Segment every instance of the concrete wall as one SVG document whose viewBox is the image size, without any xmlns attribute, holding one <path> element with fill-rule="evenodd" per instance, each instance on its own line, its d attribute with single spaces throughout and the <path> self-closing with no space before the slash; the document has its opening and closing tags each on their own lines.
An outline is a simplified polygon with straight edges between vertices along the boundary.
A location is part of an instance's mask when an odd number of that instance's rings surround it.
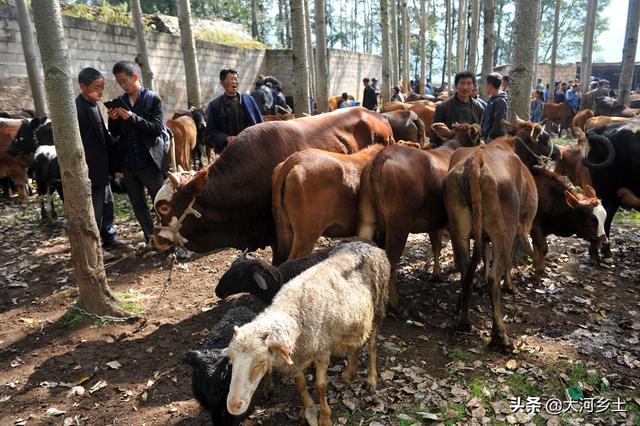
<svg viewBox="0 0 640 426">
<path fill-rule="evenodd" d="M 239 71 L 241 91 L 250 91 L 257 74 L 272 75 L 281 80 L 286 94 L 292 94 L 291 81 L 293 77 L 291 51 L 279 50 L 246 49 L 200 41 L 196 41 L 202 98 L 206 102 L 223 92 L 218 82 L 218 71 L 224 67 L 233 67 Z M 114 63 L 123 59 L 133 60 L 137 53 L 133 28 L 111 25 L 64 16 L 65 33 L 69 47 L 73 73 L 77 74 L 83 67 L 92 66 L 107 75 L 104 99 L 109 99 L 121 93 L 110 71 Z M 30 93 L 15 8 L 8 6 L 0 6 L 0 110 L 14 110 L 33 107 Z M 166 112 L 187 106 L 186 83 L 179 37 L 164 33 L 148 32 L 146 36 L 154 79 L 155 89 L 164 99 Z M 329 54 L 330 62 L 330 94 L 341 94 L 344 90 L 360 99 L 362 94 L 360 78 L 381 75 L 381 57 L 336 50 L 331 50 Z"/>
</svg>

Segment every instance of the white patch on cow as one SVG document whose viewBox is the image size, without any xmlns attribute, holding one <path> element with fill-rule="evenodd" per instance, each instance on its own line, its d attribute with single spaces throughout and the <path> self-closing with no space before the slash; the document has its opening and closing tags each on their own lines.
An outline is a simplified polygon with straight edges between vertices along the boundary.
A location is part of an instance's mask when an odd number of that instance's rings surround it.
<svg viewBox="0 0 640 426">
<path fill-rule="evenodd" d="M 599 204 L 593 209 L 593 213 L 596 217 L 598 221 L 598 232 L 597 236 L 599 237 L 605 234 L 604 224 L 607 215 L 605 210 L 601 203 L 597 203 Z"/>
<path fill-rule="evenodd" d="M 158 192 L 154 200 L 154 207 L 160 201 L 164 201 L 171 202 L 172 198 L 176 191 L 176 190 L 170 181 L 166 181 Z"/>
<path fill-rule="evenodd" d="M 179 233 L 181 225 L 177 217 L 173 216 L 170 221 L 169 225 L 162 227 L 158 234 L 159 236 L 182 246 L 189 241 Z"/>
<path fill-rule="evenodd" d="M 247 410 L 251 401 L 253 395 L 266 371 L 258 374 L 254 381 L 250 381 L 250 372 L 256 353 L 254 352 L 237 352 L 233 360 L 232 369 L 232 376 L 227 401 L 227 408 L 230 414 L 235 415 L 241 415 Z"/>
</svg>

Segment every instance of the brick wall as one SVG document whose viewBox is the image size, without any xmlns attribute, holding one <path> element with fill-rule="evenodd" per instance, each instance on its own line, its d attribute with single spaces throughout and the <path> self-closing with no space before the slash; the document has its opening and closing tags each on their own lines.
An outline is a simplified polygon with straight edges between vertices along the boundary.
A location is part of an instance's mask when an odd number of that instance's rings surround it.
<svg viewBox="0 0 640 426">
<path fill-rule="evenodd" d="M 219 69 L 229 66 L 239 70 L 240 91 L 250 91 L 257 74 L 273 75 L 284 83 L 284 93 L 291 94 L 292 66 L 291 50 L 277 50 L 246 49 L 200 41 L 196 41 L 202 100 L 207 101 L 223 92 L 218 82 Z M 109 99 L 119 94 L 120 90 L 109 72 L 114 63 L 122 59 L 133 60 L 136 54 L 135 31 L 131 28 L 112 25 L 65 16 L 63 20 L 74 75 L 86 66 L 94 67 L 107 75 L 104 98 Z M 15 8 L 8 6 L 0 6 L 0 110 L 13 110 L 33 107 L 30 93 Z M 146 36 L 155 87 L 165 101 L 166 112 L 186 107 L 187 101 L 185 77 L 179 37 L 164 33 L 148 32 Z M 360 79 L 365 76 L 381 76 L 381 58 L 377 56 L 336 50 L 329 50 L 330 77 L 329 82 L 330 94 L 338 94 L 346 91 L 358 98 L 362 95 Z"/>
</svg>

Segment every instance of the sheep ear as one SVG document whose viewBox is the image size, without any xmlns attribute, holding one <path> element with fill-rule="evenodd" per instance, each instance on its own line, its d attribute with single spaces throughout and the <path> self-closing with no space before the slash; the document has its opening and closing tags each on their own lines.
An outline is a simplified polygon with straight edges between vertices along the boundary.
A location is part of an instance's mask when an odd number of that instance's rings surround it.
<svg viewBox="0 0 640 426">
<path fill-rule="evenodd" d="M 256 272 L 253 273 L 253 276 L 254 280 L 260 289 L 265 290 L 267 290 L 268 289 L 267 284 L 265 280 L 260 274 L 260 273 L 256 271 Z"/>
<path fill-rule="evenodd" d="M 234 337 L 238 334 L 239 328 L 237 325 L 234 325 Z"/>
<path fill-rule="evenodd" d="M 294 363 L 290 357 L 291 349 L 287 345 L 283 343 L 276 342 L 269 345 L 269 351 L 275 354 L 281 358 L 287 365 L 293 365 Z"/>
</svg>

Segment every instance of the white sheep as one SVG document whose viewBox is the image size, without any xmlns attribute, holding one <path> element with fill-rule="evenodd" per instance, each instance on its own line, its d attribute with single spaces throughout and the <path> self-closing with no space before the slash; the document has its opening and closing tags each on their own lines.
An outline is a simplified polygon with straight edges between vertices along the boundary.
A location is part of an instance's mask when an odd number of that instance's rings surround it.
<svg viewBox="0 0 640 426">
<path fill-rule="evenodd" d="M 229 346 L 229 357 L 232 364 L 232 377 L 227 402 L 228 411 L 232 414 L 239 415 L 245 412 L 258 385 L 264 375 L 273 368 L 283 373 L 294 377 L 297 390 L 301 395 L 303 403 L 302 414 L 313 424 L 316 419 L 309 419 L 315 404 L 307 389 L 304 371 L 312 362 L 316 366 L 316 388 L 320 402 L 320 426 L 331 425 L 331 412 L 326 398 L 327 378 L 327 368 L 332 355 L 350 354 L 349 363 L 343 374 L 344 379 L 351 380 L 357 372 L 358 351 L 368 339 L 369 360 L 368 383 L 370 391 L 376 388 L 376 337 L 378 327 L 384 317 L 388 293 L 390 266 L 384 251 L 364 242 L 357 241 L 342 244 L 335 249 L 327 259 L 310 268 L 283 286 L 274 299 L 272 304 L 253 321 L 235 330 L 235 334 Z"/>
</svg>

